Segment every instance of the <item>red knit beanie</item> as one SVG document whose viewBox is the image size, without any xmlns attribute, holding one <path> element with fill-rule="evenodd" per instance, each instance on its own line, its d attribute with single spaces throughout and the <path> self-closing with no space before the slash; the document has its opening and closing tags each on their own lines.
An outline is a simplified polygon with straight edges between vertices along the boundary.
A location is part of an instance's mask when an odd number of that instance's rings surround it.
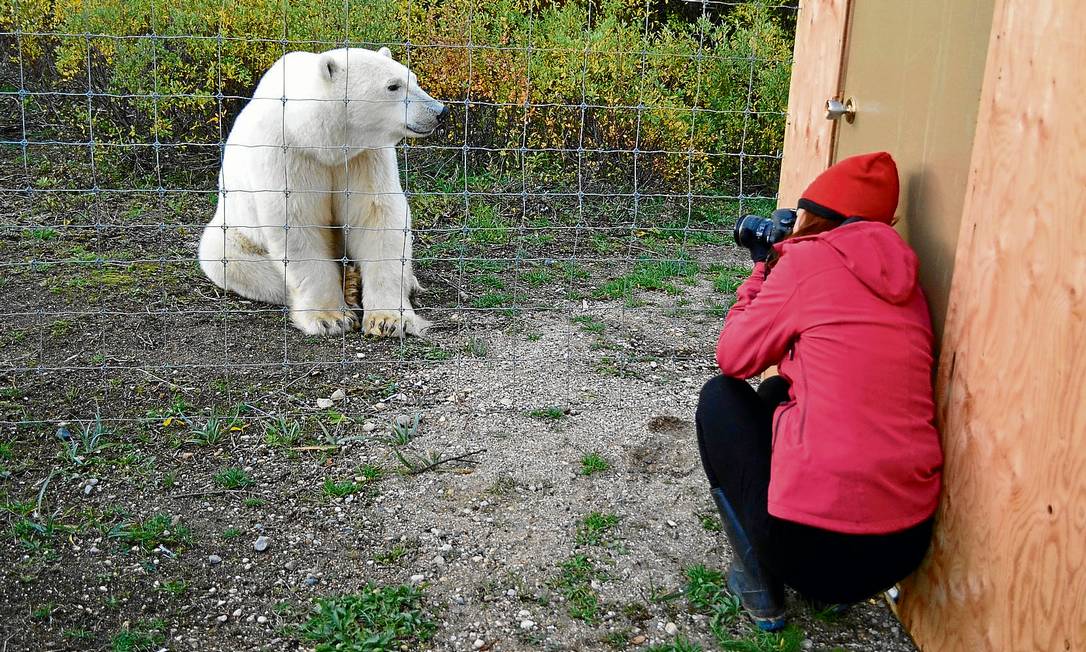
<svg viewBox="0 0 1086 652">
<path fill-rule="evenodd" d="M 797 206 L 824 218 L 840 220 L 854 217 L 891 224 L 898 202 L 899 182 L 896 164 L 888 152 L 877 152 L 845 158 L 824 171 L 806 188 Z"/>
</svg>

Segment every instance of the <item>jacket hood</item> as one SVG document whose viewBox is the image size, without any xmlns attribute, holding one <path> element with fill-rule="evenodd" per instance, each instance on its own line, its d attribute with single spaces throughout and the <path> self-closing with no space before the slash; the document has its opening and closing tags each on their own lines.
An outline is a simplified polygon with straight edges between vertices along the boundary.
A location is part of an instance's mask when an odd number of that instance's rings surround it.
<svg viewBox="0 0 1086 652">
<path fill-rule="evenodd" d="M 782 241 L 780 249 L 785 250 L 793 243 L 815 241 L 828 248 L 838 257 L 844 267 L 877 296 L 892 304 L 900 304 L 911 297 L 918 283 L 918 259 L 915 253 L 891 226 L 877 222 L 861 221 L 842 226 L 816 235 Z"/>
</svg>

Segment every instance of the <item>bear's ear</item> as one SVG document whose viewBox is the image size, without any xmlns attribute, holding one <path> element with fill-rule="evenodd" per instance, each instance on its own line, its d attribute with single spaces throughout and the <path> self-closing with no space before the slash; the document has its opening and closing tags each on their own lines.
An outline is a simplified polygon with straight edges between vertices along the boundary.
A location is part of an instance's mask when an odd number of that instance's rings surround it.
<svg viewBox="0 0 1086 652">
<path fill-rule="evenodd" d="M 388 47 L 382 47 L 378 50 L 378 54 L 387 58 L 392 58 L 391 52 Z"/>
<path fill-rule="evenodd" d="M 319 60 L 319 72 L 326 81 L 331 81 L 333 78 L 339 67 L 334 58 L 324 53 Z"/>
</svg>

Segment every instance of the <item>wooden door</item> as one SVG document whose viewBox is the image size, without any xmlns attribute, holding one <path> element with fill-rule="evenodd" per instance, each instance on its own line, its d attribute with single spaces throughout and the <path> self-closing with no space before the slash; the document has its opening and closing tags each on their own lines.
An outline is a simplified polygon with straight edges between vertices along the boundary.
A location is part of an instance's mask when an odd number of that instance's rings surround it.
<svg viewBox="0 0 1086 652">
<path fill-rule="evenodd" d="M 840 100 L 853 100 L 856 112 L 853 121 L 838 120 L 833 160 L 877 150 L 888 150 L 898 163 L 902 190 L 897 228 L 918 253 L 921 261 L 921 282 L 927 294 L 938 341 L 943 326 L 967 181 L 990 30 L 994 0 L 859 0 L 851 3 L 844 61 L 842 66 Z"/>
</svg>

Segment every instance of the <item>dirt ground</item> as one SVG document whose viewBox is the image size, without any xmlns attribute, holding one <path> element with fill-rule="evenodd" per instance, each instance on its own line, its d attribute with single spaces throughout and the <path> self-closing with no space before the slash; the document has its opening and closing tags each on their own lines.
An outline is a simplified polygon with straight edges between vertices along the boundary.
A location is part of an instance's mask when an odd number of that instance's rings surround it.
<svg viewBox="0 0 1086 652">
<path fill-rule="evenodd" d="M 8 194 L 12 216 L 0 239 L 7 313 L 0 337 L 0 474 L 2 650 L 314 650 L 323 640 L 306 635 L 317 600 L 379 587 L 413 586 L 422 592 L 412 613 L 434 625 L 423 642 L 406 635 L 402 649 L 485 650 L 723 649 L 914 650 L 882 600 L 855 606 L 841 618 L 818 613 L 792 596 L 788 637 L 760 639 L 714 587 L 729 559 L 697 457 L 692 418 L 698 389 L 713 373 L 712 350 L 725 308 L 745 267 L 742 255 L 717 234 L 690 242 L 639 227 L 580 234 L 557 218 L 552 239 L 525 230 L 525 214 L 511 208 L 508 230 L 463 241 L 439 230 L 420 235 L 421 312 L 436 324 L 426 340 L 306 337 L 288 326 L 281 310 L 223 295 L 201 277 L 191 256 L 208 207 L 202 196 L 146 202 L 136 196 L 84 198 L 79 206 L 54 195 Z M 419 223 L 457 223 L 456 204 L 425 204 Z M 4 187 L 20 187 L 18 161 L 9 157 Z M 713 599 L 698 603 L 693 592 L 708 585 Z"/>
</svg>

